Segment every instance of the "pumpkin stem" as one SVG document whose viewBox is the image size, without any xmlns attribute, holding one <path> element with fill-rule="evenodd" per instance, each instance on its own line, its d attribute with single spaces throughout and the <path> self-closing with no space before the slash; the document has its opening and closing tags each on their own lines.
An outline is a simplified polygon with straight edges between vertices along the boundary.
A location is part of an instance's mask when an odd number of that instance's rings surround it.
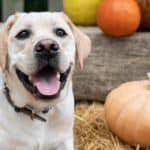
<svg viewBox="0 0 150 150">
<path fill-rule="evenodd" d="M 148 72 L 147 75 L 149 82 L 150 80 L 150 72 Z M 146 88 L 148 90 L 150 90 L 150 85 L 147 85 Z"/>
<path fill-rule="evenodd" d="M 150 80 L 150 72 L 147 73 L 148 80 Z"/>
</svg>

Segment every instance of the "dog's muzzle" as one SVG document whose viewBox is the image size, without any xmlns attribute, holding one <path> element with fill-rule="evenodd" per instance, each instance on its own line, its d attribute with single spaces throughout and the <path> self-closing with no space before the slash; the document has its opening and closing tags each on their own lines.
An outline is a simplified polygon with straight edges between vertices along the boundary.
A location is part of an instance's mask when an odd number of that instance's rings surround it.
<svg viewBox="0 0 150 150">
<path fill-rule="evenodd" d="M 21 71 L 20 69 L 16 68 L 16 72 L 18 77 L 23 84 L 25 88 L 35 96 L 41 99 L 52 99 L 56 98 L 64 87 L 70 72 L 71 72 L 72 65 L 70 62 L 70 66 L 68 63 L 68 67 L 65 72 L 62 72 L 59 66 L 59 60 L 60 60 L 59 56 L 60 50 L 59 45 L 55 41 L 48 39 L 43 39 L 45 40 L 40 40 L 35 46 L 34 50 L 35 56 L 36 61 L 37 59 L 37 64 L 36 73 L 35 71 L 32 75 L 28 75 Z"/>
</svg>

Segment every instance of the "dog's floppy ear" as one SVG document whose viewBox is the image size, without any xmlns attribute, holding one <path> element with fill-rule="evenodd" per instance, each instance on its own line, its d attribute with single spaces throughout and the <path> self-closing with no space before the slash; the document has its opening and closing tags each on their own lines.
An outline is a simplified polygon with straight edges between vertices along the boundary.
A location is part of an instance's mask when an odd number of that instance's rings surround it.
<svg viewBox="0 0 150 150">
<path fill-rule="evenodd" d="M 66 16 L 63 12 L 62 15 L 67 22 L 71 28 L 75 38 L 76 42 L 76 46 L 77 58 L 78 58 L 81 69 L 83 68 L 83 62 L 85 58 L 87 58 L 91 50 L 91 41 L 88 36 L 79 30 L 72 22 L 69 18 L 70 17 Z"/>
<path fill-rule="evenodd" d="M 7 66 L 7 58 L 8 48 L 7 43 L 9 31 L 13 25 L 17 18 L 17 15 L 12 15 L 12 17 L 11 15 L 3 26 L 0 32 L 0 68 L 3 70 L 5 70 Z"/>
</svg>

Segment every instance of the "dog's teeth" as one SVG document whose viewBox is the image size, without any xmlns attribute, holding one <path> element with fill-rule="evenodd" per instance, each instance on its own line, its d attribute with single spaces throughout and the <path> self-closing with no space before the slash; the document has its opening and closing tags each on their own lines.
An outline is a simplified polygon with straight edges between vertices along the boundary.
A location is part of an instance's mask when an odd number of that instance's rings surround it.
<svg viewBox="0 0 150 150">
<path fill-rule="evenodd" d="M 57 73 L 57 79 L 60 79 L 60 73 Z"/>
</svg>

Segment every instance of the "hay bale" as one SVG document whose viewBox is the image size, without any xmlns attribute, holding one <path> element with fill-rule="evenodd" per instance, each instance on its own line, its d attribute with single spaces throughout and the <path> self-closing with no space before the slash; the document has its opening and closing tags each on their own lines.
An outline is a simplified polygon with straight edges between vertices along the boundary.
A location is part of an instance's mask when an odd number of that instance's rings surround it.
<svg viewBox="0 0 150 150">
<path fill-rule="evenodd" d="M 104 116 L 104 108 L 102 104 L 98 103 L 94 103 L 90 105 L 87 103 L 83 103 L 81 104 L 77 104 L 76 108 L 75 123 L 75 146 L 76 150 L 133 150 L 134 148 L 124 143 L 115 136 L 109 129 L 106 123 Z"/>
</svg>

